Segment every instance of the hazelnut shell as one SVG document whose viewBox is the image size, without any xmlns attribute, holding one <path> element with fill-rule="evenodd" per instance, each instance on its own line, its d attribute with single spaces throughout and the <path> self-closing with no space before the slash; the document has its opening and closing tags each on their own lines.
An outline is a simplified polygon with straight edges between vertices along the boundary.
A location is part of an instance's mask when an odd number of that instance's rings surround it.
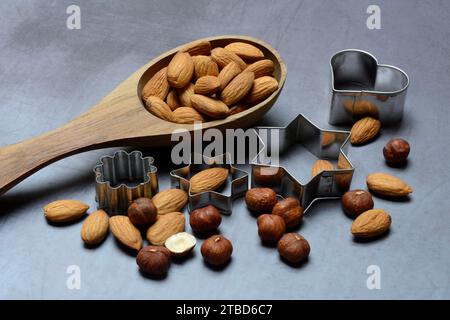
<svg viewBox="0 0 450 320">
<path fill-rule="evenodd" d="M 148 246 L 141 249 L 138 254 L 136 260 L 137 264 L 141 270 L 145 273 L 152 275 L 161 275 L 166 274 L 170 265 L 170 259 L 171 255 L 170 251 L 166 248 L 162 246 Z"/>
<path fill-rule="evenodd" d="M 384 147 L 383 150 L 383 154 L 386 161 L 390 164 L 397 165 L 402 164 L 406 161 L 408 156 L 410 152 L 410 146 L 407 141 L 403 139 L 398 138 L 390 140 Z"/>
<path fill-rule="evenodd" d="M 285 232 L 286 226 L 283 218 L 279 216 L 271 214 L 264 214 L 259 216 L 257 220 L 258 228 L 258 233 L 262 241 L 268 243 L 275 243 L 281 239 Z"/>
<path fill-rule="evenodd" d="M 191 212 L 189 219 L 190 225 L 193 231 L 200 233 L 205 233 L 217 230 L 217 229 L 221 223 L 222 219 L 221 215 L 217 208 L 209 204 L 208 206 L 196 209 Z"/>
<path fill-rule="evenodd" d="M 306 259 L 309 255 L 310 251 L 310 247 L 308 242 L 305 238 L 298 234 L 294 233 L 288 233 L 283 236 L 278 243 L 277 249 L 278 249 L 280 256 L 290 263 L 296 264 Z"/>
<path fill-rule="evenodd" d="M 232 243 L 226 238 L 220 235 L 215 235 L 205 240 L 201 247 L 201 253 L 205 261 L 209 264 L 216 266 L 221 266 L 225 264 L 230 258 L 232 254 L 233 248 Z"/>
<path fill-rule="evenodd" d="M 284 199 L 279 202 L 273 207 L 272 214 L 277 215 L 283 218 L 285 222 L 287 228 L 292 228 L 298 226 L 301 222 L 303 218 L 303 209 L 300 205 L 299 201 L 293 197 L 289 197 Z"/>
<path fill-rule="evenodd" d="M 143 227 L 148 226 L 152 224 L 156 221 L 157 215 L 157 209 L 150 198 L 138 198 L 132 202 L 128 209 L 128 216 L 132 224 L 138 227 Z"/>
<path fill-rule="evenodd" d="M 359 189 L 349 191 L 344 194 L 341 199 L 342 207 L 345 213 L 350 217 L 355 218 L 364 212 L 368 210 L 373 209 L 374 205 L 372 196 L 369 192 Z"/>
<path fill-rule="evenodd" d="M 277 197 L 275 191 L 269 188 L 252 188 L 247 191 L 245 196 L 245 200 L 248 208 L 252 211 L 257 212 L 271 212 L 272 209 L 277 202 Z"/>
</svg>

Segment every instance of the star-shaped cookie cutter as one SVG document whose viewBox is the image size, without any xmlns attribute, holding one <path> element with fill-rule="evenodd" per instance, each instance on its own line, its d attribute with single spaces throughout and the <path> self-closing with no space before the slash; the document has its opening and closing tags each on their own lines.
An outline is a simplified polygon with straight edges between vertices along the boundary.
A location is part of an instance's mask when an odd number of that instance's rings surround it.
<svg viewBox="0 0 450 320">
<path fill-rule="evenodd" d="M 316 200 L 340 198 L 345 192 L 349 190 L 353 174 L 354 168 L 345 153 L 349 143 L 350 131 L 324 130 L 318 127 L 302 114 L 299 114 L 294 120 L 285 127 L 254 127 L 259 139 L 260 147 L 258 154 L 252 161 L 252 172 L 251 183 L 252 187 L 271 187 L 283 198 L 291 196 L 298 198 L 302 206 L 306 212 Z M 267 155 L 278 152 L 280 158 L 292 145 L 300 143 L 304 148 L 318 158 L 337 161 L 337 169 L 323 171 L 305 183 L 300 182 L 283 167 L 273 163 L 272 157 Z M 278 131 L 279 139 L 273 139 L 273 130 Z"/>
<path fill-rule="evenodd" d="M 211 158 L 197 153 L 192 153 L 190 164 L 184 167 L 174 170 L 170 172 L 172 187 L 179 188 L 187 192 L 189 196 L 189 201 L 188 208 L 189 212 L 196 209 L 210 204 L 216 207 L 222 214 L 230 215 L 232 211 L 232 204 L 233 200 L 245 194 L 248 189 L 248 173 L 233 166 L 230 153 L 225 153 Z M 190 189 L 190 184 L 189 179 L 196 173 L 212 167 L 221 167 L 229 169 L 229 176 L 226 183 L 219 190 L 202 192 L 193 194 Z"/>
</svg>

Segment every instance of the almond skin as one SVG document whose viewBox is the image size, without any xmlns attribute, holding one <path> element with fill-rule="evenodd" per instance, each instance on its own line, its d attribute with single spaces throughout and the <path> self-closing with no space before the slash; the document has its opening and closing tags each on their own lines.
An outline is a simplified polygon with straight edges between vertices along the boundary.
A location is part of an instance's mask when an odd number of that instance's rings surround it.
<svg viewBox="0 0 450 320">
<path fill-rule="evenodd" d="M 244 59 L 249 60 L 258 60 L 264 58 L 264 53 L 258 48 L 250 44 L 242 42 L 234 42 L 224 47 L 225 49 L 235 53 L 235 54 Z"/>
<path fill-rule="evenodd" d="M 180 89 L 178 89 L 177 94 L 178 92 L 178 97 L 180 101 L 182 107 L 192 107 L 191 97 L 194 95 L 194 84 L 190 83 L 185 87 Z"/>
<path fill-rule="evenodd" d="M 188 200 L 188 194 L 184 191 L 180 189 L 175 188 L 173 189 L 168 189 L 160 192 L 155 195 L 152 199 L 153 203 L 156 207 L 158 211 L 158 215 L 166 214 L 172 212 L 177 212 L 182 210 L 186 204 Z"/>
<path fill-rule="evenodd" d="M 391 216 L 383 210 L 379 209 L 373 209 L 366 211 L 357 217 L 352 224 L 351 228 L 351 232 L 355 237 L 360 238 L 370 238 L 378 236 L 388 231 L 390 227 L 391 223 Z"/>
<path fill-rule="evenodd" d="M 251 90 L 245 100 L 246 103 L 253 105 L 263 101 L 278 89 L 278 83 L 276 79 L 272 77 L 268 76 L 265 76 L 255 79 Z"/>
<path fill-rule="evenodd" d="M 220 89 L 220 83 L 217 76 L 204 76 L 196 80 L 195 84 L 194 89 L 195 94 L 210 95 L 214 94 L 216 92 Z"/>
<path fill-rule="evenodd" d="M 358 145 L 363 144 L 369 141 L 378 135 L 381 127 L 381 123 L 379 120 L 369 117 L 364 118 L 359 120 L 352 126 L 351 131 L 351 143 L 354 145 Z"/>
<path fill-rule="evenodd" d="M 228 116 L 230 111 L 226 104 L 219 100 L 208 97 L 201 95 L 195 94 L 191 96 L 192 107 L 201 113 L 215 119 L 222 119 Z"/>
<path fill-rule="evenodd" d="M 218 79 L 220 83 L 220 90 L 223 90 L 234 77 L 241 73 L 241 69 L 239 67 L 235 62 L 231 62 L 221 70 L 219 74 Z"/>
<path fill-rule="evenodd" d="M 404 197 L 408 195 L 414 191 L 409 185 L 402 180 L 398 178 L 388 174 L 382 173 L 375 173 L 368 176 L 366 182 L 369 189 L 371 191 L 382 195 L 394 197 Z"/>
<path fill-rule="evenodd" d="M 227 65 L 232 62 L 235 62 L 239 67 L 241 71 L 245 69 L 247 66 L 245 62 L 238 56 L 234 53 L 230 51 L 220 47 L 216 47 L 218 48 L 214 48 L 211 52 L 211 57 L 217 64 L 220 68 L 224 68 Z"/>
<path fill-rule="evenodd" d="M 180 107 L 173 111 L 173 116 L 174 122 L 182 124 L 192 124 L 195 122 L 204 122 L 205 120 L 202 115 L 195 110 L 195 109 L 187 107 Z"/>
<path fill-rule="evenodd" d="M 194 65 L 191 57 L 188 53 L 182 52 L 178 52 L 172 59 L 167 68 L 167 79 L 170 85 L 175 88 L 182 88 L 186 86 L 190 81 L 193 75 L 194 71 Z"/>
<path fill-rule="evenodd" d="M 201 55 L 196 56 L 192 57 L 194 65 L 194 69 L 195 77 L 198 79 L 204 76 L 210 75 L 213 76 L 218 76 L 219 72 L 219 69 L 217 65 L 210 57 Z"/>
<path fill-rule="evenodd" d="M 168 93 L 169 89 L 169 84 L 167 80 L 167 66 L 156 73 L 154 75 L 151 79 L 147 82 L 142 91 L 142 96 L 145 102 L 149 96 L 156 96 L 163 100 L 165 99 Z"/>
<path fill-rule="evenodd" d="M 164 245 L 164 242 L 171 236 L 177 233 L 184 231 L 185 227 L 185 218 L 183 213 L 179 212 L 172 212 L 163 215 L 159 215 L 156 222 L 148 228 L 146 235 L 147 239 L 151 244 L 156 245 Z"/>
<path fill-rule="evenodd" d="M 147 98 L 146 103 L 146 108 L 149 112 L 158 117 L 164 120 L 173 122 L 173 117 L 171 108 L 161 99 L 155 96 L 151 96 Z"/>
<path fill-rule="evenodd" d="M 225 88 L 221 93 L 220 99 L 227 105 L 232 105 L 238 102 L 244 98 L 248 94 L 252 88 L 254 80 L 254 76 L 253 72 L 245 71 L 235 77 Z"/>
<path fill-rule="evenodd" d="M 334 165 L 330 162 L 326 160 L 322 160 L 320 159 L 316 161 L 315 162 L 312 167 L 311 172 L 311 176 L 313 177 L 317 175 L 323 171 L 333 170 L 334 169 Z"/>
<path fill-rule="evenodd" d="M 43 208 L 45 217 L 52 222 L 68 222 L 76 220 L 82 217 L 86 212 L 89 208 L 89 206 L 81 201 L 73 200 L 59 200 L 48 204 Z"/>
<path fill-rule="evenodd" d="M 255 76 L 255 79 L 265 76 L 272 76 L 274 71 L 274 62 L 268 59 L 264 59 L 264 60 L 257 61 L 248 66 L 245 70 L 246 71 L 250 71 L 254 72 Z"/>
<path fill-rule="evenodd" d="M 178 97 L 178 95 L 176 91 L 175 90 L 171 90 L 168 94 L 166 100 L 166 102 L 170 109 L 173 111 L 178 108 L 181 107 L 181 103 Z"/>
<path fill-rule="evenodd" d="M 120 215 L 117 215 L 110 218 L 109 223 L 110 221 L 110 227 L 111 231 L 117 240 L 121 243 L 127 247 L 139 251 L 142 247 L 143 241 L 140 233 L 138 229 L 133 225 L 128 217 Z"/>
<path fill-rule="evenodd" d="M 207 56 L 210 55 L 211 49 L 211 45 L 209 41 L 203 40 L 199 40 L 190 43 L 184 46 L 180 51 L 181 52 L 186 52 L 190 54 L 192 56 L 203 55 Z"/>
<path fill-rule="evenodd" d="M 94 245 L 98 244 L 103 241 L 107 234 L 109 229 L 109 216 L 105 211 L 101 210 L 97 210 L 89 215 L 84 221 L 81 230 L 80 234 L 83 241 L 88 245 Z"/>
<path fill-rule="evenodd" d="M 216 168 L 211 168 L 203 170 L 197 173 L 191 177 L 190 182 L 190 193 L 198 193 L 208 191 L 213 191 L 220 187 L 228 178 L 228 169 L 219 167 L 214 167 Z"/>
</svg>

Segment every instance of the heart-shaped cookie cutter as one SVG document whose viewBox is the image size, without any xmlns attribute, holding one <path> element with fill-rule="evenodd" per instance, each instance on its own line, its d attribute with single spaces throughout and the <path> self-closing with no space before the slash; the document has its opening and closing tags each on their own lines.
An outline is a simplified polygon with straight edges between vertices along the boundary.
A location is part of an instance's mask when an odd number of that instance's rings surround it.
<svg viewBox="0 0 450 320">
<path fill-rule="evenodd" d="M 347 49 L 336 53 L 332 56 L 330 62 L 332 95 L 329 120 L 329 123 L 333 125 L 350 125 L 360 118 L 368 116 L 377 118 L 385 125 L 390 125 L 398 122 L 402 120 L 406 95 L 409 84 L 409 77 L 404 71 L 396 67 L 389 65 L 379 64 L 376 58 L 371 54 L 365 51 L 356 49 Z"/>
</svg>

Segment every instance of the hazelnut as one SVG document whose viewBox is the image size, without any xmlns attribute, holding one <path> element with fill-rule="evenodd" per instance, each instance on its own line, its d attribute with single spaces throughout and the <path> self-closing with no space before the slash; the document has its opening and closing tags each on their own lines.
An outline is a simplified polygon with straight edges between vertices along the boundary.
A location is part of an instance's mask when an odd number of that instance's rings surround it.
<svg viewBox="0 0 450 320">
<path fill-rule="evenodd" d="M 213 231 L 217 229 L 221 223 L 222 219 L 221 215 L 217 208 L 211 205 L 209 205 L 204 207 L 196 209 L 191 212 L 189 220 L 191 228 L 194 232 L 205 233 Z"/>
<path fill-rule="evenodd" d="M 245 196 L 245 200 L 248 208 L 253 211 L 258 212 L 270 212 L 274 206 L 277 202 L 277 197 L 275 191 L 269 188 L 252 188 L 247 191 Z"/>
<path fill-rule="evenodd" d="M 274 243 L 278 241 L 284 235 L 286 228 L 285 222 L 282 217 L 276 215 L 270 214 L 264 214 L 259 216 L 257 220 L 258 228 L 258 233 L 263 242 Z"/>
<path fill-rule="evenodd" d="M 262 166 L 260 167 L 254 167 L 252 171 L 253 178 L 256 183 L 261 185 L 268 186 L 272 186 L 278 184 L 281 180 L 283 176 L 282 168 L 266 166 Z"/>
<path fill-rule="evenodd" d="M 344 212 L 351 217 L 355 218 L 364 212 L 373 208 L 374 204 L 372 196 L 369 192 L 359 189 L 346 192 L 342 197 L 341 201 Z"/>
<path fill-rule="evenodd" d="M 138 198 L 132 202 L 128 209 L 128 216 L 132 224 L 138 227 L 143 227 L 148 226 L 152 224 L 156 221 L 157 215 L 157 209 L 150 198 Z"/>
<path fill-rule="evenodd" d="M 272 214 L 282 217 L 284 220 L 287 228 L 292 228 L 297 226 L 301 223 L 303 216 L 303 209 L 300 205 L 299 201 L 293 197 L 289 197 L 284 199 L 279 202 L 273 207 Z"/>
<path fill-rule="evenodd" d="M 290 263 L 294 264 L 298 263 L 302 261 L 308 257 L 310 252 L 310 248 L 309 244 L 305 238 L 298 234 L 294 233 L 288 233 L 283 236 L 278 243 L 277 250 L 278 248 L 279 253 L 284 259 Z"/>
<path fill-rule="evenodd" d="M 405 162 L 409 154 L 410 150 L 410 146 L 407 141 L 403 139 L 397 138 L 398 139 L 393 139 L 388 142 L 383 149 L 383 154 L 385 159 L 387 163 L 394 165 L 399 165 Z"/>
<path fill-rule="evenodd" d="M 140 250 L 137 256 L 136 261 L 140 269 L 144 272 L 151 275 L 162 275 L 166 273 L 170 265 L 170 258 L 171 254 L 169 250 L 162 246 L 147 246 Z"/>
<path fill-rule="evenodd" d="M 201 247 L 201 253 L 205 261 L 210 264 L 216 266 L 220 266 L 226 263 L 230 258 L 233 250 L 232 243 L 226 238 L 220 235 L 215 235 L 205 240 Z"/>
<path fill-rule="evenodd" d="M 179 232 L 167 238 L 164 244 L 165 246 L 170 252 L 174 257 L 184 257 L 190 254 L 194 248 L 196 244 L 196 238 L 192 235 L 188 233 L 184 232 Z"/>
</svg>

